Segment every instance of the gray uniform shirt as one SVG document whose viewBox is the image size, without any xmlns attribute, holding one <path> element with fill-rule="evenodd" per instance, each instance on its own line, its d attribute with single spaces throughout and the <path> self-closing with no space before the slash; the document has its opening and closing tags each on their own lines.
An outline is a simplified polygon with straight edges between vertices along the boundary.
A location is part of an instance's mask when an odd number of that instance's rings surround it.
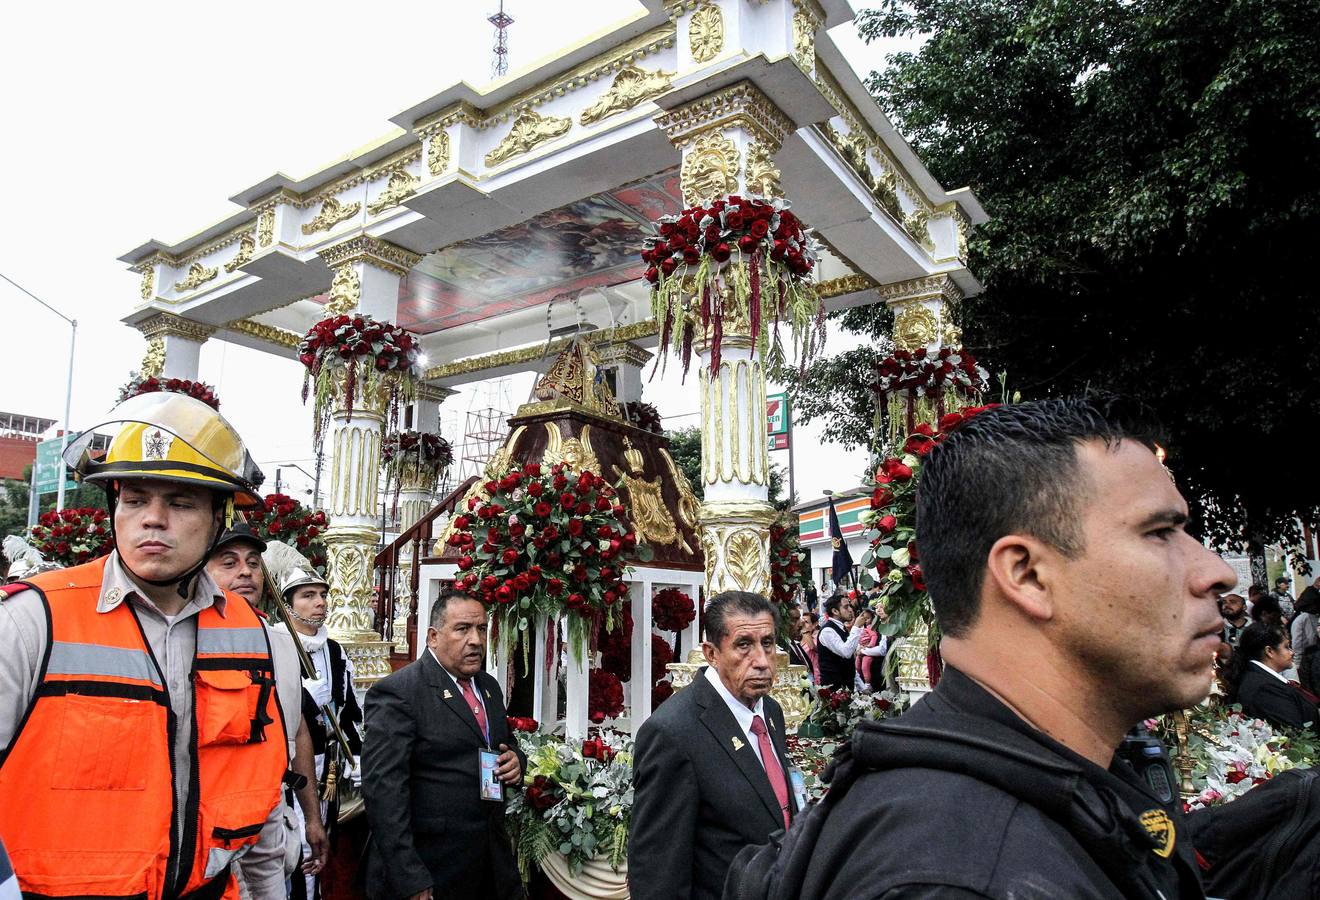
<svg viewBox="0 0 1320 900">
<path fill-rule="evenodd" d="M 131 603 L 149 646 L 162 671 L 172 710 L 180 724 L 172 751 L 177 775 L 175 787 L 177 809 L 185 810 L 191 775 L 191 730 L 187 725 L 193 718 L 193 691 L 190 679 L 196 647 L 197 614 L 214 605 L 223 617 L 226 601 L 223 593 L 204 569 L 194 578 L 190 601 L 169 621 L 150 600 L 140 595 L 137 588 L 120 563 L 117 552 L 112 552 L 107 562 L 96 612 L 108 613 L 123 603 Z M 16 730 L 35 694 L 39 669 L 49 640 L 44 603 L 36 591 L 22 591 L 0 602 L 0 748 L 11 745 Z M 178 839 L 182 841 L 183 818 L 180 814 Z"/>
</svg>

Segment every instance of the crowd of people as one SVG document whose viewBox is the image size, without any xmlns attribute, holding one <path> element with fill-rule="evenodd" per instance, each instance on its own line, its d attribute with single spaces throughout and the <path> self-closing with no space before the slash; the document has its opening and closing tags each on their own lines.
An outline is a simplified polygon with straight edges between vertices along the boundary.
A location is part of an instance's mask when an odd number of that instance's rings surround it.
<svg viewBox="0 0 1320 900">
<path fill-rule="evenodd" d="M 1298 675 L 1309 681 L 1320 595 L 1314 585 L 1298 597 L 1232 594 L 1233 570 L 1187 531 L 1188 507 L 1155 452 L 1158 434 L 1114 400 L 1080 397 L 1010 405 L 972 417 L 927 455 L 918 497 L 917 534 L 947 666 L 935 689 L 898 719 L 863 723 L 832 764 L 826 798 L 811 806 L 790 759 L 784 713 L 772 696 L 780 609 L 759 593 L 720 592 L 704 608 L 704 668 L 637 731 L 627 873 L 634 898 L 1200 898 L 1213 861 L 1197 853 L 1197 833 L 1173 791 L 1163 795 L 1116 752 L 1138 722 L 1201 701 L 1221 671 L 1230 696 L 1256 715 L 1298 727 L 1316 723 L 1315 697 L 1291 682 L 1293 634 L 1307 645 Z M 520 787 L 530 764 L 510 734 L 501 686 L 485 670 L 489 614 L 479 598 L 449 587 L 431 604 L 421 657 L 374 685 L 358 711 L 348 657 L 325 632 L 327 581 L 308 569 L 291 568 L 274 591 L 283 624 L 268 624 L 255 608 L 264 587 L 263 542 L 237 515 L 256 501 L 260 476 L 235 432 L 209 406 L 184 396 L 157 392 L 122 403 L 108 453 L 94 458 L 76 441 L 68 457 L 82 479 L 107 490 L 115 550 L 90 564 L 36 575 L 0 590 L 0 826 L 15 878 L 0 856 L 0 888 L 36 897 L 125 897 L 178 900 L 315 897 L 326 864 L 334 780 L 359 778 L 371 832 L 365 865 L 367 894 L 387 900 L 523 896 L 524 889 L 505 822 L 505 796 Z M 881 686 L 888 640 L 875 629 L 885 612 L 861 594 L 845 592 L 791 610 L 789 652 L 822 688 L 861 690 Z"/>
</svg>

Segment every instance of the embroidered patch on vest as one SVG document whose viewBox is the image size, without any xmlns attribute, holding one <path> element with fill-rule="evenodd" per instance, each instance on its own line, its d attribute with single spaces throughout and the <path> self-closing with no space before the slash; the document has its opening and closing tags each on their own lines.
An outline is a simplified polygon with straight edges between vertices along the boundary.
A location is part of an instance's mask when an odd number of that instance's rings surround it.
<svg viewBox="0 0 1320 900">
<path fill-rule="evenodd" d="M 1169 815 L 1162 809 L 1150 809 L 1140 815 L 1139 822 L 1156 842 L 1153 852 L 1162 858 L 1168 858 L 1173 852 L 1176 837 L 1174 825 Z"/>
</svg>

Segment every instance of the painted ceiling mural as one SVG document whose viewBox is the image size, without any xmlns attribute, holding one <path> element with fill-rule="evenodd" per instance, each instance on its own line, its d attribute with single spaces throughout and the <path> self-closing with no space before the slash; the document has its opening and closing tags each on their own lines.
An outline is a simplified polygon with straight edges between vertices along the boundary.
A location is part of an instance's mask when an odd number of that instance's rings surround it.
<svg viewBox="0 0 1320 900">
<path fill-rule="evenodd" d="M 449 246 L 426 256 L 401 283 L 397 324 L 422 335 L 544 304 L 560 292 L 615 285 L 640 278 L 643 270 L 639 257 L 652 222 L 663 215 L 675 213 L 682 207 L 678 171 L 672 170 L 541 214 L 520 224 Z"/>
</svg>

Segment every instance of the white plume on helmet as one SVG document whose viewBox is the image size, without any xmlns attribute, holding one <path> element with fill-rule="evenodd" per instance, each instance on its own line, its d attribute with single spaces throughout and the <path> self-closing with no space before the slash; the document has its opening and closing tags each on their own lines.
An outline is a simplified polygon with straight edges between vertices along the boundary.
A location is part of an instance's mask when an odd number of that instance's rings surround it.
<svg viewBox="0 0 1320 900">
<path fill-rule="evenodd" d="M 6 580 L 12 581 L 59 568 L 59 566 L 46 560 L 38 550 L 21 537 L 16 535 L 8 535 L 3 540 L 3 553 L 10 563 Z"/>
</svg>

